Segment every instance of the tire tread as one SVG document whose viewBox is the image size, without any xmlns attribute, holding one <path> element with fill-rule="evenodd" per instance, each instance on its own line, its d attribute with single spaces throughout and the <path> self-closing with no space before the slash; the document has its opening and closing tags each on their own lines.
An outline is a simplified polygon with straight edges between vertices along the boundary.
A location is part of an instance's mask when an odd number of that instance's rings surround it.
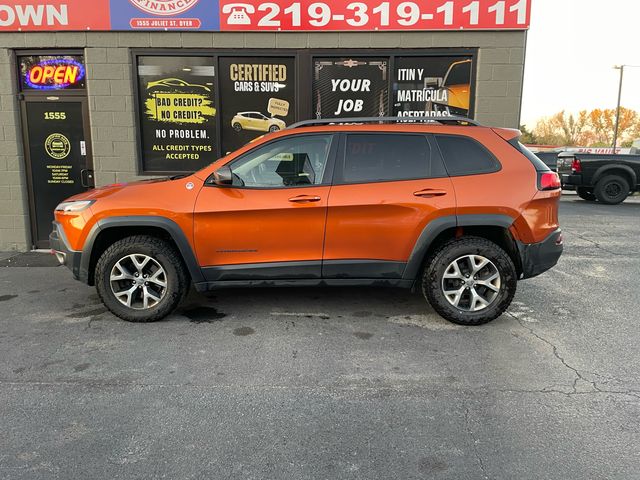
<svg viewBox="0 0 640 480">
<path fill-rule="evenodd" d="M 466 326 L 478 326 L 489 322 L 497 318 L 505 312 L 510 305 L 516 292 L 517 275 L 514 263 L 507 253 L 498 244 L 481 237 L 468 236 L 448 241 L 435 250 L 426 260 L 421 288 L 424 296 L 437 313 L 447 320 L 453 323 Z M 442 264 L 452 248 L 459 248 L 473 250 L 490 250 L 497 258 L 498 262 L 508 269 L 512 278 L 505 278 L 504 272 L 501 271 L 502 280 L 506 286 L 506 297 L 502 298 L 497 306 L 491 306 L 487 311 L 483 311 L 478 314 L 471 314 L 455 309 L 441 294 L 441 279 L 435 275 L 435 270 Z"/>
<path fill-rule="evenodd" d="M 158 321 L 170 314 L 187 295 L 189 287 L 189 279 L 182 258 L 173 246 L 160 238 L 146 235 L 134 235 L 115 242 L 104 251 L 98 260 L 95 273 L 97 292 L 104 305 L 115 315 L 124 320 L 131 322 L 144 323 Z M 165 256 L 170 264 L 176 271 L 176 278 L 172 280 L 177 283 L 177 288 L 172 292 L 167 292 L 172 298 L 163 300 L 158 308 L 154 308 L 150 314 L 143 315 L 144 310 L 139 311 L 128 309 L 120 304 L 117 299 L 108 297 L 109 293 L 108 286 L 102 285 L 109 264 L 114 257 L 126 254 L 130 250 L 140 246 L 155 251 Z M 163 265 L 166 271 L 169 266 Z"/>
</svg>

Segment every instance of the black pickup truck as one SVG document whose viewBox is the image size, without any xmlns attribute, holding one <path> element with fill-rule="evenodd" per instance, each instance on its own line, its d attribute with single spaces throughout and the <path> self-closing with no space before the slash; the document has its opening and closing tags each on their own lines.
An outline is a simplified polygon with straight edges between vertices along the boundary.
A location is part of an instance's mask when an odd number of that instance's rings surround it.
<svg viewBox="0 0 640 480">
<path fill-rule="evenodd" d="M 640 154 L 628 154 L 608 155 L 565 152 L 558 155 L 557 170 L 564 190 L 576 190 L 578 195 L 584 200 L 593 201 L 597 200 L 602 203 L 613 205 L 621 203 L 633 192 L 640 190 L 639 180 L 640 176 Z"/>
</svg>

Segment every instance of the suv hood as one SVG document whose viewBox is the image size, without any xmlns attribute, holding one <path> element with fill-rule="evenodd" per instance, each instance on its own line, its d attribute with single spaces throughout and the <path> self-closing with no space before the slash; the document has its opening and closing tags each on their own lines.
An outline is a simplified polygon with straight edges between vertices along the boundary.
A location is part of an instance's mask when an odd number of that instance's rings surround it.
<svg viewBox="0 0 640 480">
<path fill-rule="evenodd" d="M 64 201 L 83 200 L 88 200 L 102 198 L 111 195 L 131 186 L 137 186 L 165 182 L 173 180 L 169 177 L 168 177 L 154 179 L 142 180 L 130 182 L 125 182 L 107 185 L 91 189 L 68 198 Z"/>
</svg>

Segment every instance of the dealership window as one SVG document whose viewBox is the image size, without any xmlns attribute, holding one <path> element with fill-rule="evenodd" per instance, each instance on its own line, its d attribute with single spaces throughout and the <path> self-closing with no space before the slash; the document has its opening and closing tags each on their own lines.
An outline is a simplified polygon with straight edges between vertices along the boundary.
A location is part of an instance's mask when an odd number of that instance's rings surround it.
<svg viewBox="0 0 640 480">
<path fill-rule="evenodd" d="M 406 57 L 400 56 L 395 58 L 395 66 L 393 92 L 393 116 L 429 116 L 452 115 L 469 116 L 470 112 L 473 60 L 471 56 L 416 56 Z"/>
<path fill-rule="evenodd" d="M 218 115 L 215 92 L 216 86 L 214 61 L 212 57 L 165 56 L 139 56 L 137 62 L 138 84 L 138 112 L 141 134 L 142 171 L 159 173 L 196 171 L 217 159 L 218 141 L 216 122 Z"/>
<path fill-rule="evenodd" d="M 295 122 L 296 81 L 295 74 L 295 57 L 281 57 L 219 56 L 219 76 L 221 99 L 221 120 L 222 152 L 226 153 L 236 150 L 251 140 L 266 133 L 278 131 Z"/>
<path fill-rule="evenodd" d="M 136 51 L 137 101 L 139 136 L 139 172 L 151 174 L 189 173 L 204 167 L 223 155 L 234 151 L 260 136 L 286 128 L 296 121 L 317 118 L 464 115 L 473 117 L 473 91 L 475 71 L 475 49 L 464 49 L 440 51 L 420 50 L 376 50 L 374 54 L 337 49 L 334 55 L 323 51 L 263 50 L 226 51 L 222 50 L 186 51 L 181 55 L 143 50 Z"/>
<path fill-rule="evenodd" d="M 325 57 L 314 59 L 313 97 L 315 118 L 381 117 L 388 115 L 388 92 L 389 58 L 351 57 Z"/>
</svg>

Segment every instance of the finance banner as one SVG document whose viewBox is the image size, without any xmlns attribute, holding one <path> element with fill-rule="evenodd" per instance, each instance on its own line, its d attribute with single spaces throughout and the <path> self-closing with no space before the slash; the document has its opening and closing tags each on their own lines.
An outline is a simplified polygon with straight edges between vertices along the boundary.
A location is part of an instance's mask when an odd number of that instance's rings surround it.
<svg viewBox="0 0 640 480">
<path fill-rule="evenodd" d="M 218 0 L 111 0 L 111 29 L 116 30 L 164 30 L 183 31 L 204 30 L 215 31 L 219 30 L 218 5 Z"/>
</svg>

